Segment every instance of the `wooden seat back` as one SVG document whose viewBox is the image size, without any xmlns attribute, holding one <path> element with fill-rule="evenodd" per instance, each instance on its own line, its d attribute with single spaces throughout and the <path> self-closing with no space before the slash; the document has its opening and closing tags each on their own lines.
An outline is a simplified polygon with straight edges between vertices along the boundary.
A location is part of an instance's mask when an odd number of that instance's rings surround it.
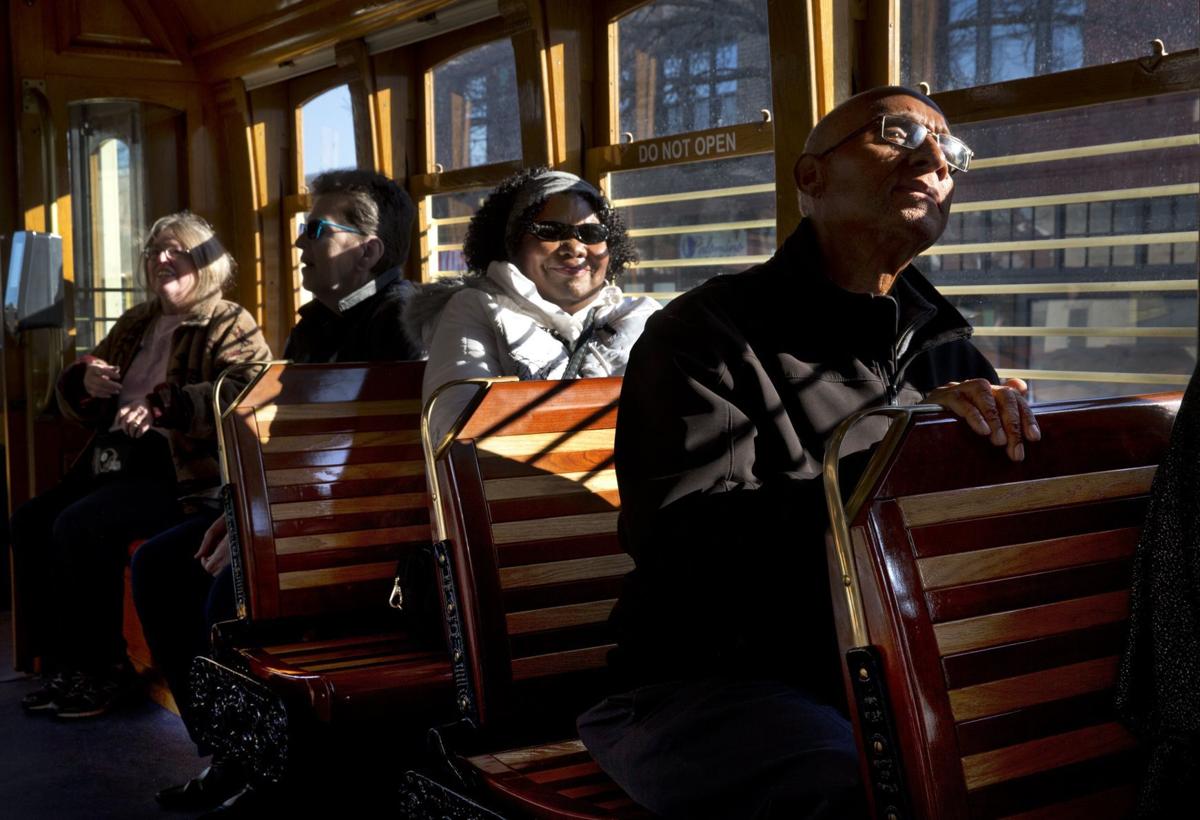
<svg viewBox="0 0 1200 820">
<path fill-rule="evenodd" d="M 239 618 L 257 621 L 310 615 L 385 609 L 400 558 L 430 541 L 428 499 L 419 433 L 422 362 L 299 365 L 275 363 L 269 366 L 222 416 L 225 462 L 237 499 L 235 508 L 238 549 L 233 550 Z"/>
<path fill-rule="evenodd" d="M 849 512 L 850 586 L 845 585 L 834 544 L 829 558 L 841 649 L 850 653 L 845 671 L 863 762 L 878 817 L 1120 817 L 1131 809 L 1137 773 L 1135 739 L 1115 720 L 1112 691 L 1126 631 L 1130 566 L 1155 468 L 1165 452 L 1179 397 L 1171 396 L 1046 405 L 1037 410 L 1043 441 L 1027 444 L 1025 461 L 1015 464 L 956 420 L 942 415 L 894 423 L 895 453 L 878 455 L 860 484 L 861 506 Z M 851 649 L 864 643 L 874 647 L 875 657 Z M 891 700 L 891 720 L 880 704 Z"/>
<path fill-rule="evenodd" d="M 492 384 L 439 463 L 440 496 L 448 519 L 448 548 L 439 554 L 460 709 L 478 724 L 531 709 L 544 714 L 554 711 L 553 702 L 568 694 L 584 695 L 586 679 L 599 677 L 613 644 L 606 622 L 632 560 L 622 550 L 617 537 L 619 502 L 613 460 L 613 440 L 621 379 L 609 378 L 559 382 L 513 382 Z"/>
</svg>

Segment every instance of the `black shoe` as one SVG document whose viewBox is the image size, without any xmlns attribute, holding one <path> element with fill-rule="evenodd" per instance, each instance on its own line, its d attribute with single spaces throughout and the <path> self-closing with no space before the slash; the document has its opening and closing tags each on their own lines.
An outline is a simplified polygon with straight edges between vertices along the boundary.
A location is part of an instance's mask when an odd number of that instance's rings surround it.
<svg viewBox="0 0 1200 820">
<path fill-rule="evenodd" d="M 162 808 L 175 810 L 197 810 L 215 808 L 244 789 L 246 785 L 246 779 L 241 765 L 236 760 L 229 760 L 214 756 L 211 765 L 198 775 L 185 783 L 163 789 L 156 794 L 155 799 Z"/>
<path fill-rule="evenodd" d="M 79 673 L 58 673 L 49 679 L 42 688 L 26 695 L 21 700 L 21 706 L 26 712 L 33 713 L 53 714 L 57 711 L 60 702 L 69 691 L 77 684 L 80 677 Z"/>
<path fill-rule="evenodd" d="M 247 785 L 215 808 L 199 817 L 198 820 L 236 820 L 236 818 L 259 818 L 266 815 L 267 801 L 260 792 L 251 785 Z"/>
<path fill-rule="evenodd" d="M 135 688 L 135 675 L 126 662 L 109 668 L 98 674 L 82 674 L 77 677 L 67 692 L 56 701 L 55 716 L 62 719 L 77 719 L 95 717 L 105 714 L 131 695 Z"/>
</svg>

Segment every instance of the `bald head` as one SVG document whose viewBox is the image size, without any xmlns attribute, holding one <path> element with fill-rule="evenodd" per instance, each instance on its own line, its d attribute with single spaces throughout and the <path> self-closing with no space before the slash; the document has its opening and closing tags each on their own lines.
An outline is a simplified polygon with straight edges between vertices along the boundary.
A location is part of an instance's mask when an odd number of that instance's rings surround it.
<svg viewBox="0 0 1200 820">
<path fill-rule="evenodd" d="M 851 133 L 876 117 L 891 112 L 886 100 L 899 96 L 906 96 L 917 100 L 941 114 L 941 109 L 932 99 L 917 91 L 901 86 L 881 86 L 854 95 L 837 106 L 816 124 L 805 143 L 805 153 L 819 155 L 828 150 Z"/>
</svg>

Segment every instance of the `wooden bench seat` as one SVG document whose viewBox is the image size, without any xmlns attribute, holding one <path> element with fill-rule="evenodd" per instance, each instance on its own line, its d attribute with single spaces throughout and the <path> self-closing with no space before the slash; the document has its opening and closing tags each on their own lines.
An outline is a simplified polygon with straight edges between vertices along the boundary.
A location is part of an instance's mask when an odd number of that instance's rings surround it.
<svg viewBox="0 0 1200 820">
<path fill-rule="evenodd" d="M 1026 460 L 1016 465 L 953 419 L 885 409 L 898 417 L 850 502 L 847 527 L 835 526 L 829 561 L 840 645 L 847 658 L 845 678 L 875 813 L 878 818 L 1121 817 L 1131 813 L 1139 771 L 1136 741 L 1115 719 L 1112 690 L 1126 632 L 1130 568 L 1155 468 L 1165 452 L 1179 396 L 1044 405 L 1036 410 L 1044 440 L 1026 445 Z M 827 462 L 827 489 L 832 500 L 839 495 Z"/>
<path fill-rule="evenodd" d="M 404 800 L 410 817 L 440 816 L 480 805 L 503 816 L 561 818 L 648 817 L 597 767 L 575 735 L 574 719 L 607 691 L 606 654 L 614 644 L 606 621 L 633 560 L 622 550 L 616 533 L 619 504 L 612 454 L 620 378 L 556 382 L 509 382 L 490 385 L 438 461 L 439 503 L 445 514 L 443 540 L 435 538 L 435 553 L 442 580 L 443 602 L 463 725 L 436 736 L 445 756 L 444 777 L 409 773 Z"/>
<path fill-rule="evenodd" d="M 222 416 L 223 446 L 232 489 L 231 517 L 236 543 L 233 559 L 238 620 L 219 625 L 214 634 L 214 660 L 199 659 L 194 670 L 201 700 L 213 719 L 203 736 L 216 748 L 247 760 L 260 778 L 277 782 L 301 752 L 298 737 L 316 726 L 368 728 L 387 740 L 389 750 L 420 749 L 427 726 L 453 715 L 453 690 L 445 649 L 413 633 L 412 618 L 388 605 L 398 567 L 413 553 L 429 546 L 428 500 L 418 430 L 422 362 L 314 365 L 271 364 Z M 432 572 L 420 582 L 434 595 Z"/>
</svg>

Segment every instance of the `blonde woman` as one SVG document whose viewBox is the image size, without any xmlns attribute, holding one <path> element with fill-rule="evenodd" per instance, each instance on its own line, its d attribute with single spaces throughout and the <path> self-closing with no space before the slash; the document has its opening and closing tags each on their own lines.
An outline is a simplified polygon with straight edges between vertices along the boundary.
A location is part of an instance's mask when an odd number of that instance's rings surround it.
<svg viewBox="0 0 1200 820">
<path fill-rule="evenodd" d="M 27 503 L 12 518 L 12 540 L 18 580 L 30 608 L 35 640 L 49 676 L 45 687 L 26 696 L 22 705 L 28 711 L 79 719 L 105 713 L 119 698 L 130 675 L 121 631 L 123 571 L 130 541 L 148 537 L 179 522 L 219 480 L 211 399 L 214 381 L 231 364 L 269 358 L 271 354 L 251 314 L 221 296 L 233 282 L 236 266 L 208 223 L 194 214 L 184 212 L 160 218 L 150 229 L 142 250 L 142 270 L 149 298 L 125 312 L 95 349 L 65 369 L 56 387 L 59 406 L 66 417 L 95 431 L 92 441 L 59 485 Z"/>
</svg>

